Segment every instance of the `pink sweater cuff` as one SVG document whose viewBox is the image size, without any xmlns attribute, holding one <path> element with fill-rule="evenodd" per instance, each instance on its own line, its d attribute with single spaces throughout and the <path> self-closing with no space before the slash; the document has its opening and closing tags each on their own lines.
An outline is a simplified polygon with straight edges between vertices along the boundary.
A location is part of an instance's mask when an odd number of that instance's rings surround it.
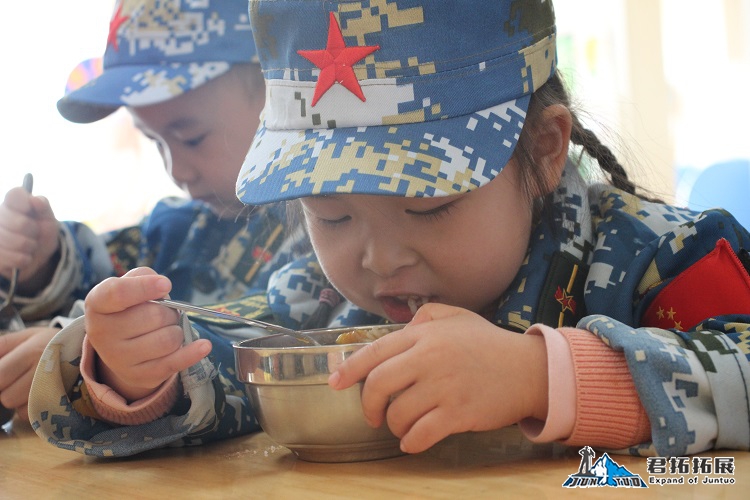
<svg viewBox="0 0 750 500">
<path fill-rule="evenodd" d="M 98 414 L 108 422 L 121 425 L 138 425 L 153 421 L 166 414 L 178 400 L 178 379 L 176 373 L 163 383 L 154 393 L 130 404 L 120 395 L 110 387 L 96 381 L 95 363 L 97 355 L 85 336 L 80 366 L 80 371 L 91 398 L 91 403 Z"/>
<path fill-rule="evenodd" d="M 575 410 L 576 386 L 572 355 L 566 340 L 556 329 L 540 324 L 535 324 L 526 331 L 526 335 L 540 335 L 544 337 L 547 352 L 548 374 L 548 411 L 546 421 L 530 418 L 525 419 L 519 422 L 520 429 L 528 439 L 534 442 L 547 442 L 565 439 L 571 434 L 575 423 L 576 414 Z"/>
<path fill-rule="evenodd" d="M 575 424 L 569 437 L 563 443 L 573 446 L 582 446 L 586 445 L 607 448 L 618 449 L 649 441 L 651 437 L 651 429 L 649 419 L 640 401 L 623 353 L 609 348 L 597 337 L 588 331 L 572 328 L 559 328 L 560 333 L 567 339 L 573 358 L 577 389 Z"/>
</svg>

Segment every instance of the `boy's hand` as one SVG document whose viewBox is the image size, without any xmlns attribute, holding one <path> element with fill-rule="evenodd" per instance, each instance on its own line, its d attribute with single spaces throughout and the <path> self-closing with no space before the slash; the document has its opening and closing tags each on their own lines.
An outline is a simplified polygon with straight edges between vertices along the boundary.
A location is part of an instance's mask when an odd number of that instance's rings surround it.
<svg viewBox="0 0 750 500">
<path fill-rule="evenodd" d="M 37 366 L 44 350 L 49 342 L 59 330 L 59 328 L 45 327 L 32 327 L 19 331 L 0 335 L 0 402 L 5 408 L 14 408 L 22 419 L 28 419 L 28 401 L 32 380 Z"/>
<path fill-rule="evenodd" d="M 34 288 L 25 282 L 41 280 L 40 274 L 44 274 L 48 282 L 49 274 L 50 260 L 59 247 L 59 223 L 55 217 L 47 199 L 31 195 L 21 187 L 16 187 L 7 192 L 4 201 L 0 206 L 0 275 L 10 278 L 13 268 L 19 268 L 19 288 L 27 289 Z"/>
<path fill-rule="evenodd" d="M 171 289 L 171 281 L 148 268 L 137 268 L 120 278 L 110 278 L 97 285 L 88 295 L 85 302 L 85 324 L 88 340 L 98 355 L 97 370 L 98 381 L 110 386 L 129 402 L 148 396 L 172 375 L 195 364 L 211 351 L 211 343 L 204 338 L 183 346 L 184 334 L 178 323 L 179 315 L 176 311 L 147 301 L 166 296 Z"/>
<path fill-rule="evenodd" d="M 357 351 L 330 376 L 329 383 L 334 389 L 344 389 L 367 377 L 362 392 L 363 411 L 370 425 L 378 428 L 385 420 L 391 431 L 401 439 L 401 450 L 410 453 L 422 452 L 450 434 L 468 431 L 479 431 L 502 428 L 528 417 L 547 418 L 547 373 L 546 350 L 543 337 L 523 335 L 500 329 L 480 316 L 466 310 L 440 304 L 423 305 L 404 330 L 391 333 Z"/>
</svg>

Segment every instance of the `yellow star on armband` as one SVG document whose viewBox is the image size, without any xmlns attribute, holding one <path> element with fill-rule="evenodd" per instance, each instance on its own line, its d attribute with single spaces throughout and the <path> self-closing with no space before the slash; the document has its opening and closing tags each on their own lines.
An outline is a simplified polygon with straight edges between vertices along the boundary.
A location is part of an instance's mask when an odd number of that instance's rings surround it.
<svg viewBox="0 0 750 500">
<path fill-rule="evenodd" d="M 673 320 L 676 314 L 676 312 L 671 306 L 669 311 L 667 311 L 667 313 L 668 319 Z"/>
<path fill-rule="evenodd" d="M 659 308 L 656 313 L 658 319 L 663 319 L 664 317 L 664 309 L 660 307 Z"/>
</svg>

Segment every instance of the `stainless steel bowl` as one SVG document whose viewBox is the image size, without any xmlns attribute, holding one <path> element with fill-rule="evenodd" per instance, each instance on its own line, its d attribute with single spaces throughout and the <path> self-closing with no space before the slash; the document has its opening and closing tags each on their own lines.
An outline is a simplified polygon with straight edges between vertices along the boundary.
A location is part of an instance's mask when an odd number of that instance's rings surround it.
<svg viewBox="0 0 750 500">
<path fill-rule="evenodd" d="M 352 327 L 308 331 L 322 346 L 303 346 L 293 337 L 281 334 L 242 341 L 234 347 L 237 377 L 245 386 L 262 428 L 274 441 L 288 448 L 301 459 L 314 462 L 350 462 L 380 459 L 400 455 L 399 441 L 385 425 L 373 430 L 365 421 L 361 405 L 361 382 L 345 390 L 335 391 L 327 385 L 328 376 L 348 357 L 365 344 L 334 344 L 338 334 L 352 330 Z M 392 331 L 400 329 L 405 325 L 377 325 Z"/>
</svg>

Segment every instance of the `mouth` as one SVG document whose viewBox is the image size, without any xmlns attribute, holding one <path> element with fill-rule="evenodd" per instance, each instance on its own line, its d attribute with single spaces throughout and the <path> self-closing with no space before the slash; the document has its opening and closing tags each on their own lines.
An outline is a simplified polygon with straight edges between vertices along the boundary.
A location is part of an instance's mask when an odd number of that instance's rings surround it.
<svg viewBox="0 0 750 500">
<path fill-rule="evenodd" d="M 398 295 L 394 296 L 383 296 L 379 298 L 384 311 L 389 318 L 396 322 L 401 322 L 405 323 L 411 320 L 421 306 L 431 301 L 430 297 L 418 295 Z"/>
<path fill-rule="evenodd" d="M 416 314 L 417 310 L 423 305 L 430 301 L 429 297 L 426 297 L 414 295 L 407 296 L 400 296 L 396 298 L 406 302 L 412 314 Z"/>
</svg>

